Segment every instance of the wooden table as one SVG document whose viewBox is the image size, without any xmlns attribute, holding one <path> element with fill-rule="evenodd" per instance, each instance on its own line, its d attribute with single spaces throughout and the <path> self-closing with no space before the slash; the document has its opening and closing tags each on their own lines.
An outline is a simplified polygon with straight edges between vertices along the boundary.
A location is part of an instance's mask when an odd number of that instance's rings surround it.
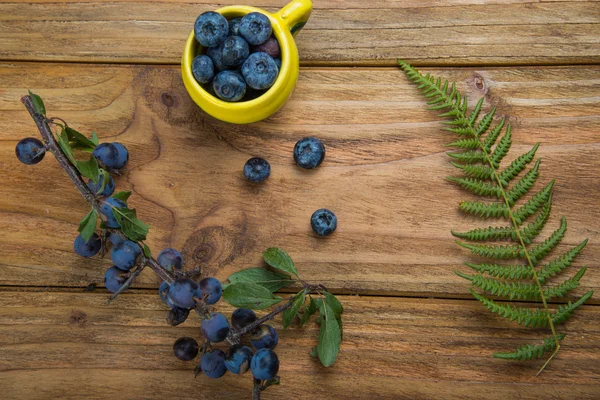
<svg viewBox="0 0 600 400">
<path fill-rule="evenodd" d="M 120 141 L 130 149 L 129 169 L 116 183 L 119 188 L 134 191 L 130 203 L 151 227 L 148 243 L 155 253 L 168 246 L 181 249 L 188 267 L 202 266 L 202 275 L 225 279 L 234 271 L 261 264 L 261 250 L 274 245 L 290 252 L 305 280 L 324 283 L 345 304 L 344 340 L 337 364 L 326 370 L 307 354 L 315 344 L 318 327 L 279 329 L 282 385 L 265 391 L 264 399 L 469 399 L 600 398 L 600 299 L 598 295 L 567 324 L 564 348 L 541 377 L 534 376 L 542 361 L 523 363 L 493 359 L 489 355 L 538 339 L 540 335 L 494 317 L 468 294 L 468 285 L 452 271 L 465 270 L 469 255 L 454 243 L 449 230 L 468 228 L 473 221 L 457 213 L 457 202 L 469 196 L 443 178 L 453 172 L 443 146 L 453 138 L 441 130 L 436 114 L 427 110 L 422 97 L 395 65 L 399 57 L 458 84 L 472 104 L 485 95 L 485 111 L 497 107 L 497 117 L 507 116 L 513 126 L 514 155 L 541 141 L 541 183 L 557 178 L 550 232 L 563 214 L 569 218 L 569 232 L 559 250 L 591 238 L 577 263 L 590 268 L 572 298 L 600 285 L 600 3 L 595 1 L 461 0 L 357 1 L 316 0 L 312 18 L 297 38 L 302 66 L 297 90 L 284 108 L 268 120 L 248 126 L 230 126 L 206 116 L 189 98 L 182 84 L 178 65 L 185 40 L 198 13 L 218 7 L 215 2 L 175 0 L 39 0 L 22 2 L 1 0 L 0 15 L 0 399 L 74 398 L 187 399 L 250 398 L 252 380 L 229 375 L 219 381 L 192 375 L 193 362 L 180 362 L 172 356 L 172 343 L 180 336 L 199 336 L 197 317 L 174 329 L 164 322 L 166 308 L 155 293 L 159 282 L 151 271 L 144 271 L 133 288 L 109 306 L 102 279 L 110 259 L 80 259 L 71 249 L 79 220 L 88 209 L 52 156 L 32 168 L 18 163 L 13 152 L 18 140 L 38 133 L 18 99 L 30 89 L 44 97 L 50 115 L 61 117 L 86 134 L 96 130 L 102 141 Z M 327 159 L 321 168 L 307 173 L 294 166 L 291 151 L 296 140 L 309 134 L 322 138 L 327 147 Z M 308 221 L 313 210 L 328 206 L 339 215 L 339 231 L 325 240 L 311 234 Z M 255 154 L 266 158 L 272 163 L 272 177 L 262 186 L 248 185 L 241 172 L 244 161 Z M 271 11 L 281 7 L 286 0 L 250 2 Z M 84 291 L 90 282 L 99 285 L 94 291 Z"/>
</svg>

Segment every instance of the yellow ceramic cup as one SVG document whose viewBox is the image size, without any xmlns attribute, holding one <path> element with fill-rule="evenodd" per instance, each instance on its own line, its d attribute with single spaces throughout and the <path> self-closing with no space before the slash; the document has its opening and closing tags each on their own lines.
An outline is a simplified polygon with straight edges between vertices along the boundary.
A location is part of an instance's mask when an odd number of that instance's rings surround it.
<svg viewBox="0 0 600 400">
<path fill-rule="evenodd" d="M 240 17 L 252 12 L 259 12 L 266 15 L 270 19 L 274 35 L 278 41 L 281 51 L 281 66 L 278 77 L 272 87 L 259 97 L 248 101 L 238 102 L 226 102 L 208 93 L 193 77 L 191 65 L 194 57 L 202 52 L 202 47 L 195 39 L 193 29 L 187 40 L 182 58 L 182 77 L 186 89 L 196 104 L 209 114 L 216 118 L 230 123 L 243 124 L 259 121 L 272 115 L 282 107 L 291 95 L 295 87 L 299 72 L 299 54 L 293 37 L 304 25 L 312 12 L 312 4 L 310 0 L 293 0 L 277 13 L 272 14 L 258 8 L 247 6 L 228 6 L 216 10 L 228 19 Z"/>
</svg>

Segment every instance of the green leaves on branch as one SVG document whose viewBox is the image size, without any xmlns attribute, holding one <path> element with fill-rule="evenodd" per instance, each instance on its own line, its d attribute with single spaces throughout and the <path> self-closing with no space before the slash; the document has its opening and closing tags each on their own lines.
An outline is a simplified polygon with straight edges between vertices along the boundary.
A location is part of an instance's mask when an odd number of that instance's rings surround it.
<svg viewBox="0 0 600 400">
<path fill-rule="evenodd" d="M 271 271 L 264 268 L 249 268 L 237 272 L 231 275 L 228 279 L 231 284 L 242 282 L 257 284 L 264 287 L 271 292 L 274 292 L 284 287 L 291 285 L 294 281 L 287 275 Z"/>
<path fill-rule="evenodd" d="M 30 97 L 31 98 L 34 109 L 38 114 L 45 115 L 46 111 L 45 106 L 40 96 L 37 95 L 33 93 L 29 90 L 28 92 Z"/>
<path fill-rule="evenodd" d="M 279 248 L 269 248 L 263 252 L 263 256 L 266 263 L 272 267 L 281 271 L 298 276 L 298 273 L 292 259 L 286 252 Z"/>
<path fill-rule="evenodd" d="M 228 303 L 236 307 L 247 308 L 255 310 L 261 310 L 272 306 L 280 302 L 282 298 L 278 296 L 274 296 L 272 292 L 259 284 L 247 282 L 238 282 L 227 285 L 223 292 L 223 299 Z"/>
<path fill-rule="evenodd" d="M 303 304 L 304 304 L 307 290 L 305 289 L 300 292 L 294 296 L 291 307 L 285 310 L 283 314 L 283 319 L 282 323 L 284 328 L 288 328 L 292 323 L 294 319 L 298 313 Z"/>
<path fill-rule="evenodd" d="M 320 305 L 320 313 L 321 323 L 319 335 L 319 342 L 317 348 L 317 353 L 322 364 L 326 367 L 332 366 L 337 357 L 341 343 L 342 337 L 342 333 L 338 318 L 340 317 L 341 313 L 340 309 L 327 297 L 327 291 L 326 294 L 325 301 L 322 301 Z M 336 308 L 339 312 L 339 314 L 336 313 Z"/>
<path fill-rule="evenodd" d="M 78 230 L 80 233 L 84 241 L 89 241 L 93 235 L 94 231 L 95 231 L 98 215 L 94 209 L 91 209 L 84 217 L 80 222 Z"/>
<path fill-rule="evenodd" d="M 113 207 L 112 211 L 115 218 L 120 225 L 123 233 L 129 240 L 137 242 L 145 240 L 149 230 L 149 226 L 137 218 L 136 211 L 135 209 Z"/>
</svg>

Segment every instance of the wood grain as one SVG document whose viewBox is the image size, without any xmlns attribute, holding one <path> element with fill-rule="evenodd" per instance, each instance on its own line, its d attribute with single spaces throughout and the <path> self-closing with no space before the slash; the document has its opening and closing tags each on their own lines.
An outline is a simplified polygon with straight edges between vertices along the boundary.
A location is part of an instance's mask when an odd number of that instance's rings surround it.
<svg viewBox="0 0 600 400">
<path fill-rule="evenodd" d="M 505 321 L 495 318 L 474 301 L 341 296 L 344 307 L 344 341 L 335 367 L 325 369 L 307 354 L 315 344 L 318 328 L 313 321 L 305 328 L 281 329 L 279 318 L 274 324 L 280 335 L 277 351 L 281 361 L 282 384 L 265 392 L 264 399 L 286 398 L 343 399 L 427 399 L 436 398 L 455 399 L 506 398 L 537 399 L 541 397 L 595 399 L 600 392 L 600 351 L 600 307 L 586 306 L 569 322 L 564 347 L 545 374 L 538 378 L 534 376 L 542 361 L 524 363 L 493 359 L 489 353 L 510 349 L 526 342 L 535 342 L 540 337 L 525 329 L 511 329 Z M 110 306 L 105 305 L 107 294 L 83 293 L 25 293 L 0 291 L 0 377 L 4 399 L 57 398 L 102 398 L 115 397 L 165 399 L 177 392 L 177 398 L 212 399 L 249 398 L 251 389 L 250 377 L 227 375 L 219 381 L 200 376 L 193 379 L 193 362 L 178 361 L 172 354 L 172 343 L 180 336 L 199 337 L 198 320 L 195 316 L 178 328 L 168 327 L 164 321 L 165 309 L 156 295 L 123 295 Z M 221 307 L 220 311 L 229 314 L 233 309 Z"/>
<path fill-rule="evenodd" d="M 21 138 L 36 135 L 35 128 L 18 100 L 28 87 L 43 97 L 50 115 L 60 116 L 81 132 L 97 131 L 103 141 L 119 140 L 131 150 L 129 169 L 117 181 L 117 187 L 134 191 L 130 204 L 151 227 L 148 243 L 155 254 L 168 245 L 182 250 L 188 268 L 202 266 L 203 274 L 223 279 L 240 269 L 261 264 L 261 251 L 274 245 L 291 253 L 304 279 L 323 283 L 335 292 L 469 298 L 466 282 L 452 273 L 457 269 L 467 272 L 464 262 L 477 260 L 454 244 L 450 231 L 490 225 L 458 214 L 457 203 L 471 196 L 443 179 L 453 173 L 443 145 L 454 138 L 441 130 L 435 113 L 427 111 L 422 97 L 397 69 L 302 68 L 297 90 L 282 111 L 262 123 L 244 126 L 226 125 L 207 116 L 193 104 L 184 90 L 177 67 L 7 63 L 0 65 L 0 248 L 0 284 L 15 286 L 45 286 L 84 287 L 91 282 L 101 284 L 110 260 L 80 258 L 71 251 L 78 221 L 87 211 L 85 204 L 51 156 L 36 166 L 22 166 L 14 156 L 14 146 Z M 512 157 L 526 151 L 536 142 L 542 142 L 538 155 L 543 159 L 539 186 L 556 177 L 553 214 L 544 235 L 557 228 L 560 215 L 567 215 L 570 229 L 558 251 L 563 251 L 587 238 L 591 241 L 575 264 L 590 266 L 576 294 L 599 287 L 600 230 L 599 186 L 600 164 L 600 67 L 572 67 L 568 68 L 450 69 L 429 71 L 458 82 L 473 105 L 482 94 L 487 100 L 485 108 L 497 107 L 497 117 L 507 116 L 514 128 Z M 328 150 L 325 163 L 315 171 L 305 171 L 295 167 L 291 154 L 295 141 L 308 134 L 322 138 Z M 308 220 L 313 211 L 323 206 L 335 211 L 340 221 L 337 233 L 324 239 L 313 236 Z M 251 156 L 263 156 L 272 163 L 272 176 L 263 186 L 248 184 L 241 173 L 244 162 Z M 158 287 L 152 272 L 145 271 L 136 282 L 137 287 Z"/>
<path fill-rule="evenodd" d="M 309 22 L 297 39 L 303 65 L 393 65 L 398 57 L 418 65 L 508 65 L 531 64 L 588 64 L 600 62 L 600 3 L 596 1 L 564 1 L 548 2 L 508 0 L 394 1 L 323 0 L 314 2 L 315 9 Z M 198 14 L 224 5 L 239 4 L 240 0 L 191 2 L 178 0 L 134 1 L 106 0 L 90 2 L 81 0 L 41 1 L 0 1 L 0 60 L 29 60 L 179 64 L 184 43 Z M 263 0 L 250 3 L 273 12 L 286 4 L 288 0 Z"/>
</svg>

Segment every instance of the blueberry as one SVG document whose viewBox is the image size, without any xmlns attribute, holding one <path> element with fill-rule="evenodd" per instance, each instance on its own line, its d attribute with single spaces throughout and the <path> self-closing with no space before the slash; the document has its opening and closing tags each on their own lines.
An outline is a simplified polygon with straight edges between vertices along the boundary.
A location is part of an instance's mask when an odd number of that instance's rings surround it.
<svg viewBox="0 0 600 400">
<path fill-rule="evenodd" d="M 231 372 L 235 374 L 244 374 L 250 369 L 250 365 L 253 354 L 252 350 L 246 346 L 244 346 L 241 344 L 235 344 L 229 348 L 226 354 L 225 359 L 225 365 L 227 369 Z"/>
<path fill-rule="evenodd" d="M 127 279 L 129 275 L 129 273 L 120 269 L 114 266 L 109 268 L 105 274 L 104 281 L 106 287 L 109 291 L 113 293 L 120 289 Z"/>
<path fill-rule="evenodd" d="M 226 339 L 230 329 L 229 324 L 226 317 L 222 314 L 218 313 L 211 313 L 210 318 L 202 320 L 201 325 L 201 330 L 203 335 L 208 341 L 213 342 L 220 342 Z"/>
<path fill-rule="evenodd" d="M 252 310 L 243 308 L 238 308 L 232 313 L 231 320 L 232 327 L 237 330 L 241 330 L 246 326 L 254 322 L 257 318 L 256 314 Z"/>
<path fill-rule="evenodd" d="M 190 337 L 182 337 L 177 339 L 173 346 L 173 351 L 175 356 L 179 359 L 183 361 L 189 361 L 193 359 L 197 356 L 199 348 L 196 340 Z"/>
<path fill-rule="evenodd" d="M 83 257 L 91 257 L 95 255 L 100 251 L 102 244 L 101 238 L 97 233 L 93 233 L 92 237 L 86 243 L 80 234 L 77 236 L 74 242 L 74 249 L 77 254 Z"/>
<path fill-rule="evenodd" d="M 122 238 L 121 235 L 118 234 L 113 232 L 109 232 L 107 238 L 113 245 L 116 245 L 123 242 L 125 239 Z"/>
<path fill-rule="evenodd" d="M 280 48 L 277 40 L 273 35 L 267 39 L 267 41 L 261 44 L 252 47 L 252 52 L 263 52 L 275 59 L 278 59 L 281 55 Z"/>
<path fill-rule="evenodd" d="M 278 74 L 278 69 L 272 57 L 263 52 L 258 52 L 250 55 L 242 65 L 242 74 L 248 85 L 249 86 L 254 89 L 261 90 L 267 89 L 271 87 L 277 78 Z"/>
<path fill-rule="evenodd" d="M 173 306 L 168 302 L 167 298 L 167 294 L 169 290 L 169 284 L 165 281 L 163 281 L 160 285 L 158 291 L 159 296 L 163 302 L 169 306 Z"/>
<path fill-rule="evenodd" d="M 95 195 L 107 197 L 112 195 L 115 189 L 115 184 L 113 178 L 109 176 L 109 180 L 104 186 L 103 192 L 98 193 L 102 186 L 104 182 L 104 175 L 100 175 L 100 179 L 99 179 L 98 183 L 95 183 L 90 179 L 87 184 L 88 187 Z"/>
<path fill-rule="evenodd" d="M 205 55 L 198 55 L 193 59 L 192 64 L 192 72 L 197 82 L 201 84 L 208 83 L 214 76 L 214 64 L 212 60 L 209 56 Z"/>
<path fill-rule="evenodd" d="M 117 170 L 121 168 L 126 164 L 128 157 L 128 153 L 124 146 L 120 145 L 115 147 L 115 143 L 101 143 L 93 150 L 92 154 L 97 160 L 100 166 L 109 170 Z"/>
<path fill-rule="evenodd" d="M 244 16 L 240 22 L 239 31 L 240 35 L 249 43 L 253 45 L 258 45 L 264 43 L 271 36 L 272 30 L 271 22 L 268 17 L 261 13 L 253 12 Z"/>
<path fill-rule="evenodd" d="M 259 350 L 264 348 L 273 349 L 277 346 L 278 342 L 278 336 L 274 328 L 268 325 L 261 325 L 251 332 L 251 338 L 250 336 L 252 346 L 256 349 Z"/>
<path fill-rule="evenodd" d="M 229 36 L 220 46 L 222 54 L 222 58 L 223 64 L 227 67 L 237 67 L 241 65 L 249 55 L 249 48 L 248 44 L 242 37 L 238 36 Z"/>
<path fill-rule="evenodd" d="M 169 290 L 167 294 L 167 299 L 175 306 L 183 308 L 189 308 L 195 305 L 194 297 L 197 295 L 198 285 L 193 280 L 185 278 L 179 278 L 174 281 L 170 286 Z"/>
<path fill-rule="evenodd" d="M 157 258 L 157 262 L 164 268 L 171 272 L 175 269 L 181 270 L 183 266 L 183 260 L 182 256 L 180 252 L 172 248 L 167 248 L 160 252 Z"/>
<path fill-rule="evenodd" d="M 234 71 L 222 71 L 217 75 L 213 81 L 213 87 L 216 94 L 222 100 L 233 102 L 240 100 L 244 95 L 246 91 L 246 84 L 240 74 Z"/>
<path fill-rule="evenodd" d="M 44 144 L 39 140 L 35 138 L 25 138 L 18 142 L 16 146 L 16 155 L 20 162 L 29 165 L 37 164 L 43 159 L 45 155 L 45 151 Z"/>
<path fill-rule="evenodd" d="M 206 376 L 217 379 L 222 377 L 227 371 L 225 364 L 225 355 L 223 351 L 219 349 L 214 349 L 216 350 L 208 351 L 202 355 L 200 365 L 201 369 Z"/>
<path fill-rule="evenodd" d="M 270 175 L 270 165 L 267 161 L 262 158 L 256 157 L 250 159 L 245 163 L 244 168 L 244 175 L 249 181 L 257 183 L 261 182 L 267 179 Z"/>
<path fill-rule="evenodd" d="M 255 379 L 265 380 L 269 380 L 274 379 L 277 375 L 279 368 L 279 362 L 278 358 L 276 354 L 273 350 L 269 349 L 261 349 L 254 354 L 251 361 L 251 367 L 252 373 Z"/>
<path fill-rule="evenodd" d="M 176 326 L 182 323 L 186 320 L 189 315 L 189 309 L 177 307 L 174 307 L 168 312 L 167 317 L 167 322 L 172 326 Z"/>
<path fill-rule="evenodd" d="M 216 303 L 220 300 L 223 291 L 221 283 L 217 279 L 210 277 L 201 280 L 199 283 L 198 297 L 204 300 L 207 304 L 211 305 Z"/>
<path fill-rule="evenodd" d="M 335 214 L 331 211 L 327 209 L 319 209 L 312 214 L 311 219 L 311 225 L 313 230 L 317 235 L 322 236 L 326 236 L 334 232 L 337 226 L 337 218 Z"/>
<path fill-rule="evenodd" d="M 209 47 L 213 47 L 218 45 L 227 37 L 229 29 L 228 22 L 222 15 L 216 12 L 211 11 L 209 12 L 205 12 L 196 19 L 194 27 L 195 38 L 202 46 Z"/>
<path fill-rule="evenodd" d="M 124 202 L 118 199 L 112 198 L 107 198 L 102 204 L 100 211 L 106 218 L 106 222 L 105 223 L 107 227 L 112 228 L 120 228 L 120 224 L 119 224 L 114 216 L 113 212 L 113 208 L 125 208 L 128 206 Z"/>
<path fill-rule="evenodd" d="M 124 167 L 127 163 L 129 159 L 129 155 L 128 151 L 124 145 L 120 143 L 116 142 L 112 142 L 113 146 L 117 149 L 117 160 L 118 166 L 112 168 L 115 169 L 120 169 Z"/>
<path fill-rule="evenodd" d="M 239 28 L 241 21 L 241 17 L 237 18 L 236 18 L 229 20 L 229 36 L 240 36 L 239 32 Z"/>
<path fill-rule="evenodd" d="M 140 246 L 137 243 L 127 240 L 119 244 L 114 246 L 111 252 L 111 258 L 114 264 L 119 268 L 123 270 L 127 271 L 131 269 L 137 264 L 142 253 Z"/>
<path fill-rule="evenodd" d="M 294 148 L 293 153 L 294 159 L 298 166 L 307 169 L 312 169 L 317 167 L 323 162 L 325 155 L 325 148 L 323 144 L 319 139 L 312 137 L 305 137 L 297 142 Z"/>
<path fill-rule="evenodd" d="M 282 62 L 280 58 L 275 58 L 277 59 L 274 59 L 276 66 L 277 64 L 278 70 L 281 70 L 281 62 Z"/>
<path fill-rule="evenodd" d="M 215 70 L 215 72 L 225 70 L 226 68 L 223 62 L 222 51 L 220 46 L 216 46 L 218 47 L 211 47 L 207 49 L 206 55 L 212 60 Z"/>
</svg>

